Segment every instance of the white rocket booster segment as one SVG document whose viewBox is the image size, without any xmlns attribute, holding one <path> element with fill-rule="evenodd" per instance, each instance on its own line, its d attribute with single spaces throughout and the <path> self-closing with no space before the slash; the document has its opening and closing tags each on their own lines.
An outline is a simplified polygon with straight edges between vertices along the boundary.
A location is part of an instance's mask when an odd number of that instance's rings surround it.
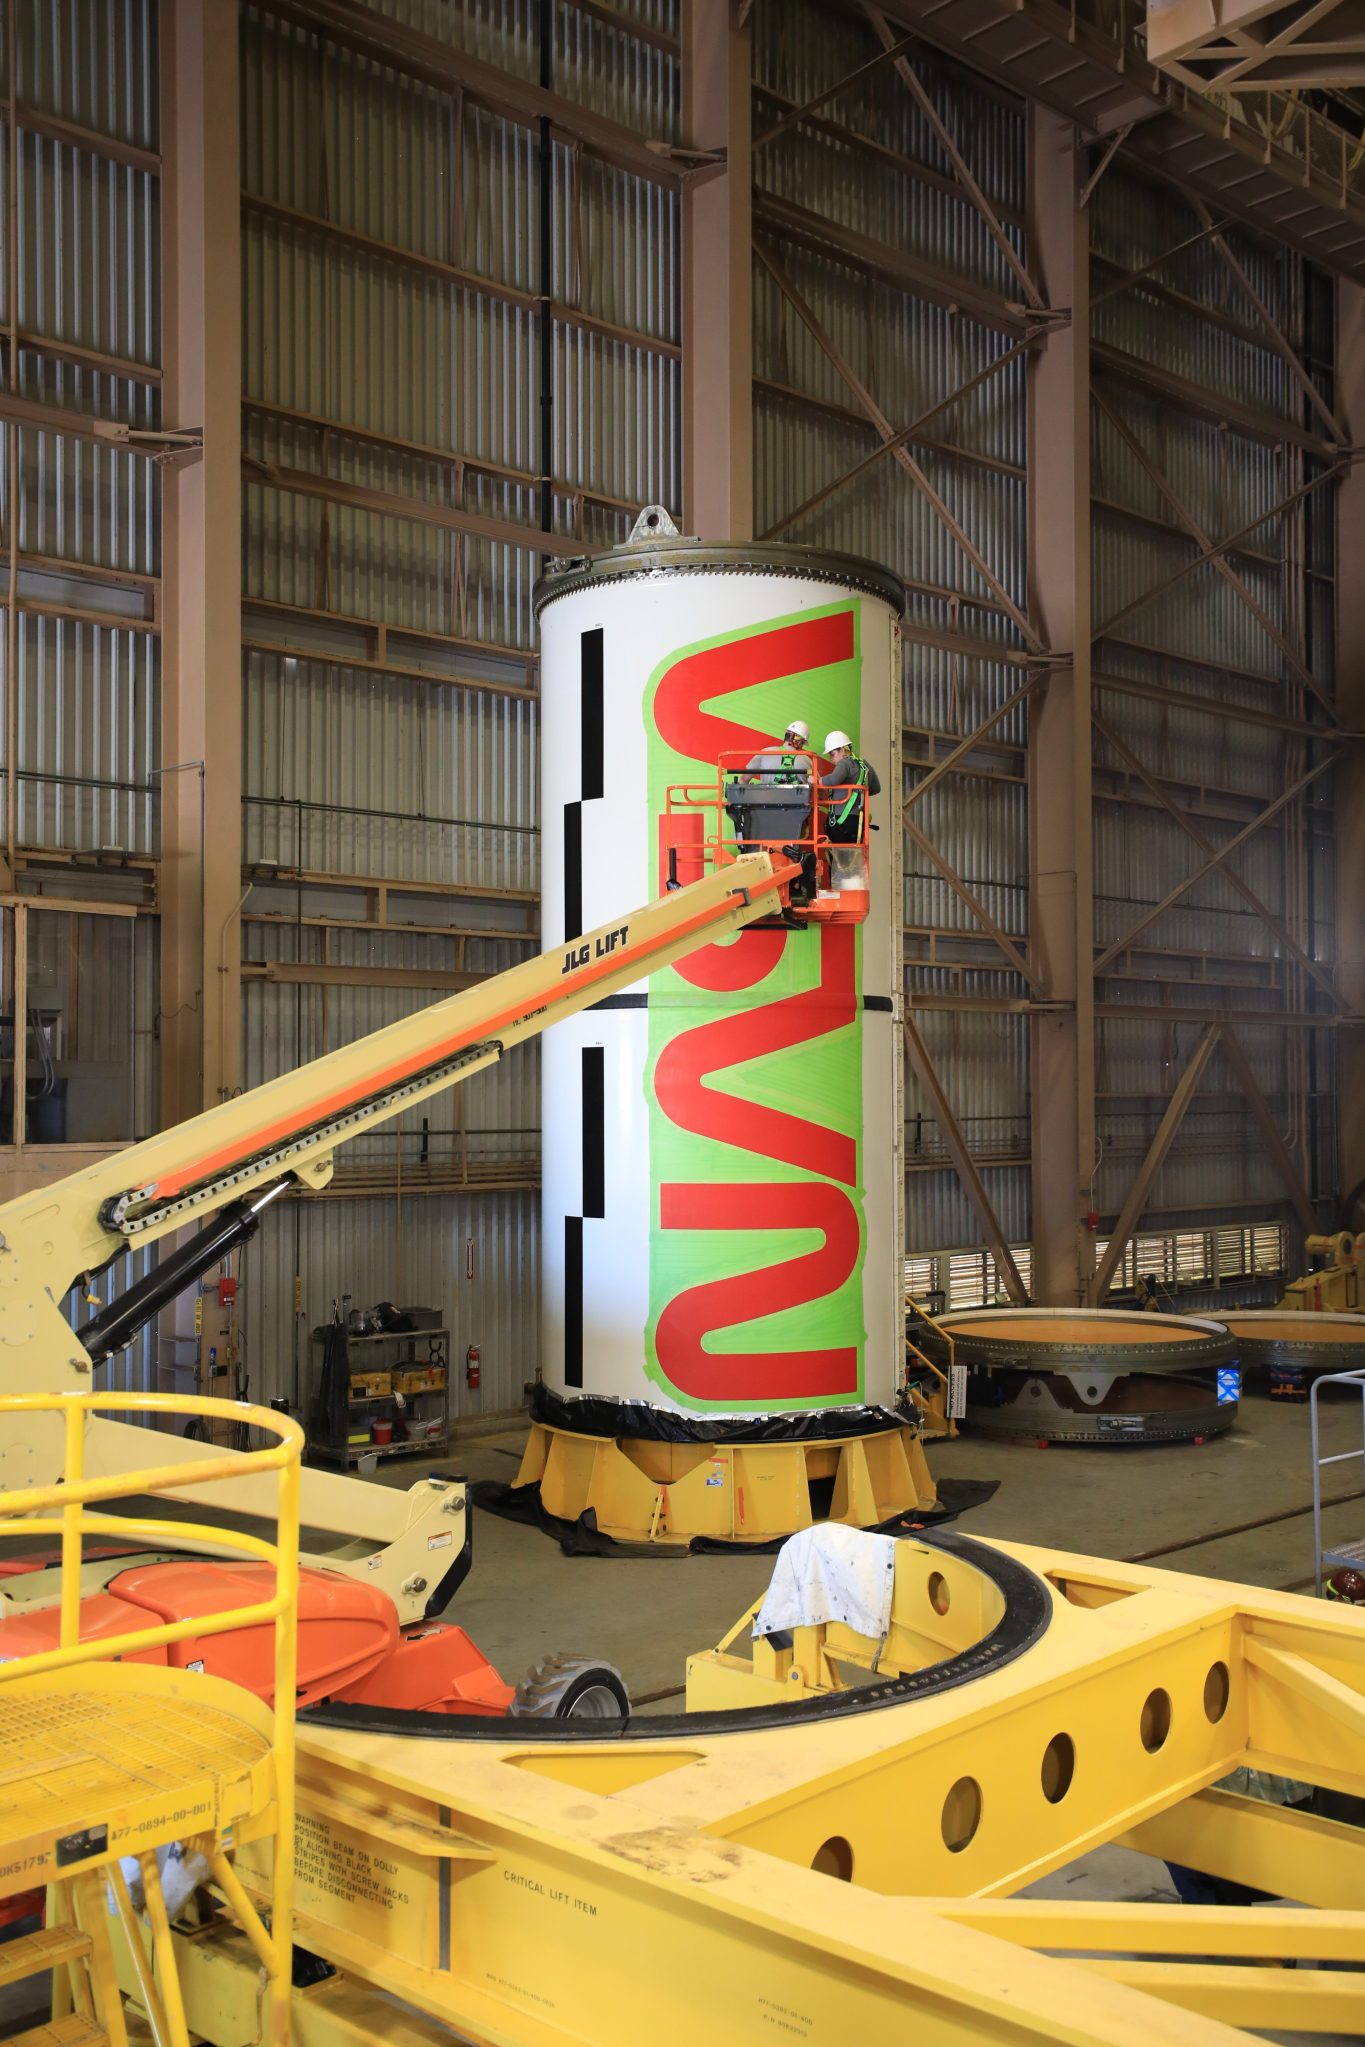
<svg viewBox="0 0 1365 2047">
<path fill-rule="evenodd" d="M 630 545 L 548 574 L 536 590 L 542 649 L 544 932 L 568 945 L 616 902 L 657 894 L 668 878 L 670 787 L 716 783 L 718 761 L 735 756 L 780 774 L 784 734 L 798 718 L 816 740 L 845 732 L 886 793 L 873 804 L 867 921 L 757 930 L 705 949 L 547 1032 L 543 1050 L 544 1378 L 552 1399 L 632 1404 L 605 1433 L 687 1435 L 688 1419 L 765 1418 L 772 1433 L 810 1434 L 815 1415 L 847 1430 L 854 1410 L 891 1405 L 902 1348 L 901 1230 L 903 1153 L 901 1087 L 900 583 L 883 570 L 808 548 L 706 546 L 677 537 L 662 515 L 643 515 Z M 594 1430 L 568 1406 L 549 1418 Z"/>
</svg>

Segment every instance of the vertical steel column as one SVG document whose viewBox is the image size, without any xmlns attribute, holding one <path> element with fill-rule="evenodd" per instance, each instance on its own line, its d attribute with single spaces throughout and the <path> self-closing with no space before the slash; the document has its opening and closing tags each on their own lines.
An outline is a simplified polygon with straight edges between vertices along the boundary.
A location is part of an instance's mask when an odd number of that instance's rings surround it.
<svg viewBox="0 0 1365 2047">
<path fill-rule="evenodd" d="M 1088 220 L 1079 198 L 1086 176 L 1084 149 L 1071 122 L 1035 104 L 1030 108 L 1028 229 L 1032 265 L 1057 320 L 1029 370 L 1029 544 L 1031 613 L 1054 656 L 1070 655 L 1070 666 L 1057 669 L 1029 704 L 1030 956 L 1048 997 L 1070 1007 L 1032 1017 L 1030 1046 L 1032 1287 L 1035 1302 L 1070 1305 L 1086 1298 L 1092 1282 L 1093 1243 L 1085 1224 L 1095 1152 L 1091 766 L 1091 613 Z"/>
<path fill-rule="evenodd" d="M 0 880 L 6 890 L 15 888 L 19 810 L 18 806 L 19 674 L 19 535 L 21 511 L 21 429 L 16 419 L 5 427 L 7 513 L 8 517 L 7 574 L 3 621 L 4 647 L 4 745 L 6 814 L 3 864 Z M 7 195 L 5 251 L 7 315 L 6 358 L 8 392 L 18 394 L 21 386 L 19 332 L 20 265 L 19 258 L 21 162 L 19 148 L 18 95 L 18 27 L 15 0 L 7 0 L 5 17 Z M 24 1100 L 15 1094 L 15 1142 L 19 1140 Z M 17 1005 L 13 1011 L 16 1025 L 24 1010 Z M 17 1049 L 24 1034 L 16 1027 L 15 1042 Z M 12 1085 L 18 1086 L 17 1068 Z"/>
<path fill-rule="evenodd" d="M 162 761 L 161 802 L 161 1032 L 162 1122 L 167 1125 L 227 1097 L 240 1079 L 241 721 L 241 431 L 238 8 L 235 0 L 182 0 L 161 12 L 163 424 L 203 427 L 202 457 L 163 469 Z"/>
<path fill-rule="evenodd" d="M 716 542 L 753 538 L 753 329 L 751 29 L 733 0 L 683 0 L 683 134 L 687 148 L 716 160 L 686 174 L 683 189 L 683 521 L 685 530 Z"/>
<path fill-rule="evenodd" d="M 1338 989 L 1349 1017 L 1365 1020 L 1365 744 L 1346 744 L 1334 774 L 1335 865 Z M 1337 487 L 1336 580 L 1335 592 L 1337 712 L 1343 730 L 1365 733 L 1365 579 L 1359 572 L 1365 556 L 1365 464 L 1350 465 Z M 1337 1033 L 1338 1189 L 1345 1196 L 1365 1179 L 1365 1021 L 1344 1023 Z M 1337 278 L 1336 412 L 1345 422 L 1348 440 L 1357 447 L 1365 443 L 1365 293 L 1359 285 Z"/>
</svg>

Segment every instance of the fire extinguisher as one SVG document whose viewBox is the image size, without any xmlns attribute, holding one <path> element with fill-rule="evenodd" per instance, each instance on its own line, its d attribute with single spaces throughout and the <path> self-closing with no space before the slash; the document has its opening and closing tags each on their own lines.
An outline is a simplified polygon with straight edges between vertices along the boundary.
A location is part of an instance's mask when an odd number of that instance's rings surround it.
<svg viewBox="0 0 1365 2047">
<path fill-rule="evenodd" d="M 480 1369 L 481 1351 L 479 1345 L 470 1345 L 466 1350 L 465 1371 L 467 1389 L 472 1391 L 480 1389 Z"/>
</svg>

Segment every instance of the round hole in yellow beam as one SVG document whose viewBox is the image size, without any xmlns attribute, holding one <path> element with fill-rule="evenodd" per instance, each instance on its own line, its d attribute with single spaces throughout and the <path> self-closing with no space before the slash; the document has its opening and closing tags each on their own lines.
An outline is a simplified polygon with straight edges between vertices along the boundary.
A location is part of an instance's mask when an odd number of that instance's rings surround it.
<svg viewBox="0 0 1365 2047">
<path fill-rule="evenodd" d="M 1206 1717 L 1211 1724 L 1217 1724 L 1223 1717 L 1230 1701 L 1230 1679 L 1227 1665 L 1221 1661 L 1215 1661 L 1210 1667 L 1205 1680 L 1203 1691 L 1203 1706 Z"/>
<path fill-rule="evenodd" d="M 1140 1735 L 1144 1748 L 1150 1753 L 1157 1753 L 1163 1746 L 1170 1731 L 1172 1712 L 1170 1696 L 1164 1688 L 1156 1687 L 1148 1696 L 1143 1705 L 1140 1718 Z"/>
<path fill-rule="evenodd" d="M 1041 1768 L 1041 1784 L 1044 1796 L 1049 1803 L 1057 1804 L 1065 1797 L 1072 1783 L 1075 1767 L 1075 1747 L 1072 1738 L 1064 1732 L 1059 1732 L 1049 1742 L 1043 1756 Z"/>
<path fill-rule="evenodd" d="M 854 1859 L 851 1843 L 843 1836 L 833 1836 L 826 1840 L 815 1853 L 811 1866 L 814 1871 L 832 1876 L 847 1883 L 852 1879 Z"/>
<path fill-rule="evenodd" d="M 950 1852 L 957 1853 L 965 1849 L 973 1839 L 979 1827 L 982 1811 L 982 1794 L 978 1782 L 970 1777 L 963 1777 L 953 1784 L 944 1801 L 941 1820 L 942 1838 Z"/>
</svg>

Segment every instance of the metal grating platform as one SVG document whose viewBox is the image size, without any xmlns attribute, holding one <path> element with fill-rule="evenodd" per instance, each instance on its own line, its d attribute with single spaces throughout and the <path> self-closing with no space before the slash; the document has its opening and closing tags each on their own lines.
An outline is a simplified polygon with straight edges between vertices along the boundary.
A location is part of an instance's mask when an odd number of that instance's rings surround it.
<svg viewBox="0 0 1365 2047">
<path fill-rule="evenodd" d="M 96 1682 L 23 1680 L 6 1689 L 0 1721 L 0 1896 L 31 1888 L 60 1875 L 178 1835 L 211 1831 L 222 1821 L 264 1808 L 270 1796 L 270 1740 L 244 1719 L 170 1690 L 149 1692 L 144 1672 L 127 1690 L 119 1688 L 117 1671 L 105 1670 Z"/>
</svg>

